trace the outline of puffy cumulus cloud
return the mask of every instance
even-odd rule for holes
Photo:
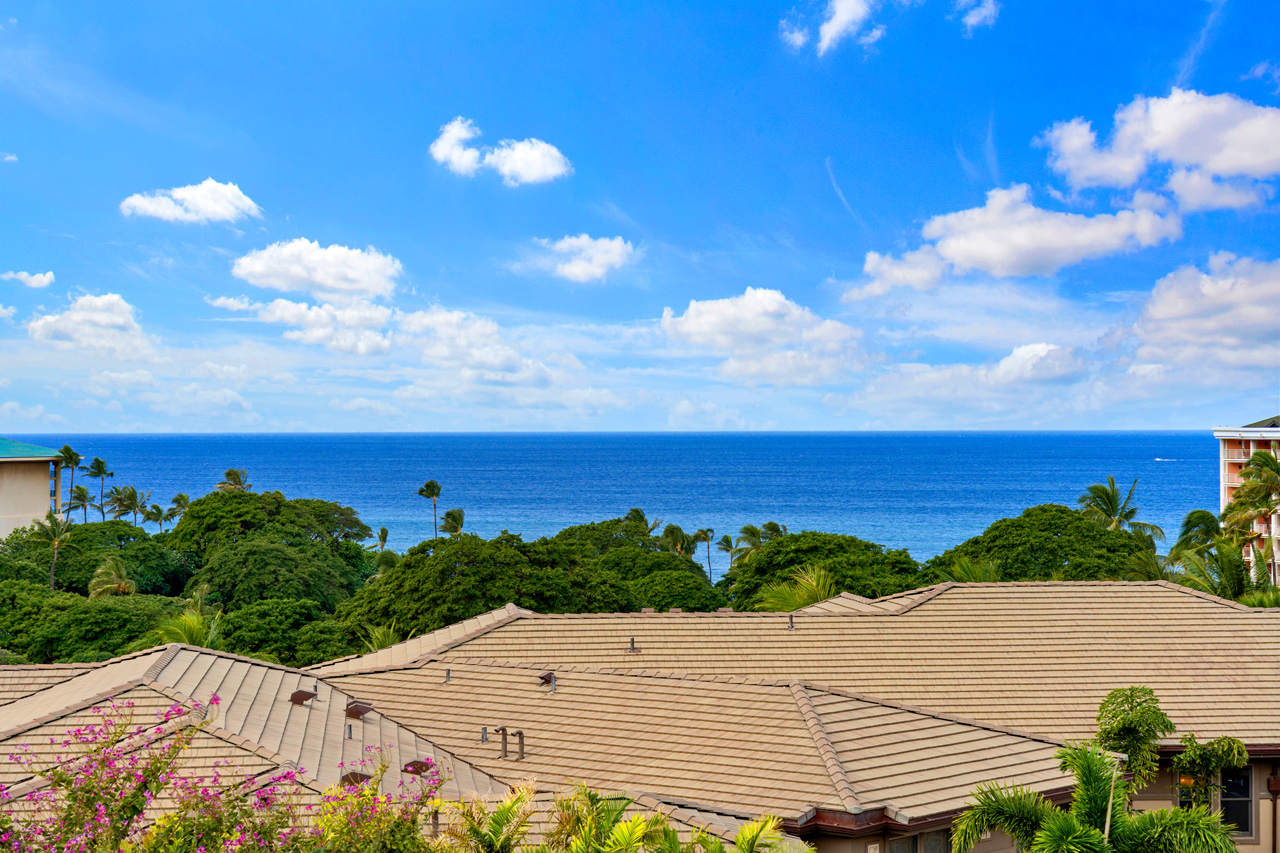
[[[1030,203],[1028,185],[1016,184],[1008,189],[989,190],[985,206],[932,217],[922,229],[922,237],[933,242],[897,259],[869,252],[863,267],[871,282],[844,295],[853,300],[884,294],[897,285],[928,290],[950,269],[960,273],[979,271],[998,277],[1046,276],[1084,260],[1155,245],[1181,236],[1181,221],[1175,214],[1162,215],[1150,207],[1140,207],[1111,214],[1087,215],[1046,210]],[[1138,200],[1150,204],[1146,195]]]
[[[18,162],[19,157],[15,154],[11,153],[0,152],[0,161],[5,162]]]
[[[258,309],[258,319],[267,323],[278,323],[294,327],[283,332],[284,339],[306,344],[321,345],[334,352],[362,355],[385,352],[390,349],[390,341],[382,331],[393,314],[391,309],[365,301],[357,300],[337,306],[329,303],[314,305],[278,299]]]
[[[0,305],[0,320],[10,320],[16,313],[18,309],[14,306],[8,306]]]
[[[584,283],[602,280],[610,271],[621,268],[634,260],[638,254],[633,245],[621,237],[605,238],[591,238],[586,232],[575,236],[568,236],[556,241],[540,239],[534,242],[551,250],[552,256],[532,265],[517,265],[518,269],[529,266],[549,267],[556,276],[577,282]]]
[[[817,51],[818,55],[823,55],[844,40],[856,36],[874,12],[874,7],[870,0],[829,0],[824,19],[819,28]]]
[[[154,347],[134,317],[134,308],[118,294],[109,293],[101,296],[84,295],[76,299],[67,310],[61,313],[38,316],[29,322],[27,328],[32,339],[50,342],[59,348],[89,350],[109,353],[121,360],[155,360],[157,355]]]
[[[166,388],[162,391],[138,393],[137,398],[148,404],[152,410],[172,416],[237,416],[238,420],[251,422],[257,419],[248,400],[233,390],[226,388],[205,388],[197,383],[188,383],[179,386]]]
[[[27,420],[33,420],[39,418],[45,414],[45,408],[42,404],[26,407],[15,401],[7,401],[0,405],[0,417],[7,418],[17,418]]]
[[[971,37],[976,29],[983,27],[989,27],[995,24],[1002,5],[995,0],[957,0],[955,6],[956,12],[963,12],[961,21],[965,29],[966,37]]]
[[[1016,411],[1020,421],[1033,417],[1038,406],[1060,406],[1066,387],[1084,378],[1087,366],[1072,349],[1044,342],[1019,346],[995,363],[935,365],[912,363],[894,365],[873,379],[853,395],[829,395],[824,402],[838,410],[859,409],[873,413],[877,419],[900,424],[935,423],[944,407],[951,421],[981,422],[985,418],[1006,418],[1011,411]]]
[[[1168,274],[1157,283],[1132,331],[1138,342],[1136,354],[1139,366],[1150,365],[1178,365],[1201,370],[1262,368],[1273,369],[1280,359],[1280,343],[1276,318],[1280,316],[1280,261],[1261,261],[1224,252],[1213,255],[1204,271],[1191,264]]]
[[[120,203],[120,210],[126,216],[144,216],[174,222],[200,224],[212,222],[234,222],[246,217],[261,218],[261,209],[233,183],[219,183],[210,177],[201,183],[129,196]]]
[[[777,290],[748,287],[743,295],[719,300],[691,301],[683,315],[676,316],[670,307],[664,309],[661,326],[670,340],[728,357],[717,368],[723,378],[748,384],[813,385],[826,383],[861,365],[857,345],[860,331],[837,321],[820,318],[807,308],[797,305]]]
[[[343,411],[365,413],[383,416],[395,416],[403,414],[400,409],[392,405],[365,397],[360,396],[346,399],[332,398],[329,403],[332,408]]]
[[[408,342],[420,348],[424,362],[467,368],[479,371],[492,378],[519,373],[525,365],[525,361],[517,350],[507,343],[497,323],[490,319],[467,312],[434,306],[427,310],[408,313],[400,317],[398,325]]]
[[[1115,112],[1112,136],[1106,147],[1100,147],[1091,123],[1081,117],[1055,124],[1041,136],[1039,141],[1050,148],[1049,164],[1073,189],[1133,186],[1154,161],[1214,178],[1266,179],[1280,173],[1280,147],[1274,143],[1280,136],[1280,108],[1260,106],[1230,93],[1208,95],[1175,87],[1167,98],[1138,97]],[[1218,196],[1229,206],[1237,206],[1243,194]]]
[[[1271,188],[1267,185],[1248,180],[1223,181],[1196,169],[1183,169],[1172,172],[1166,186],[1177,198],[1179,207],[1184,213],[1218,209],[1238,209],[1261,205],[1271,194]]]
[[[308,292],[320,298],[334,301],[388,297],[394,292],[395,280],[402,274],[402,266],[399,260],[370,247],[364,250],[338,245],[322,247],[317,242],[298,237],[292,241],[273,244],[263,249],[252,251],[234,262],[232,275],[256,286],[288,292]]]
[[[26,286],[32,288],[43,288],[53,283],[55,279],[53,271],[33,274],[23,271],[10,271],[0,274],[0,280],[15,280],[20,282]]]
[[[482,133],[471,120],[459,116],[441,128],[441,133],[429,147],[429,152],[435,161],[443,165],[456,174],[472,178],[481,167],[492,170],[502,176],[504,184],[513,187],[525,184],[548,182],[573,173],[572,164],[556,147],[542,140],[531,138],[523,140],[502,140],[496,147],[480,149],[466,144]]]

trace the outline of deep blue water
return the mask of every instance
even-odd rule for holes
[[[734,534],[744,524],[778,520],[794,531],[810,529],[853,534],[927,559],[980,532],[993,521],[1046,501],[1073,505],[1083,488],[1110,475],[1127,486],[1136,476],[1139,519],[1160,524],[1173,536],[1184,513],[1195,508],[1217,509],[1217,450],[1212,434],[1204,433],[969,433],[497,434],[11,435],[16,439],[57,448],[68,442],[87,459],[102,456],[116,473],[108,485],[136,485],[164,505],[178,491],[196,497],[210,491],[227,467],[245,468],[256,491],[278,489],[291,497],[317,497],[352,505],[372,528],[389,527],[391,546],[401,550],[431,535],[431,504],[415,494],[424,480],[436,479],[444,486],[439,508],[464,507],[465,529],[487,536],[506,529],[534,539],[572,524],[619,516],[634,505],[690,531],[703,527]],[[713,550],[713,571],[720,575],[725,557]]]

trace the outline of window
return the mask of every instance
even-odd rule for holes
[[[888,853],[916,853],[915,846],[916,836],[890,839],[888,842]]]
[[[919,836],[919,849],[918,853],[948,853],[949,849],[949,834],[947,830],[940,830],[938,831],[924,833]]]
[[[1236,828],[1236,834],[1248,836],[1253,835],[1252,819],[1253,815],[1251,781],[1251,766],[1224,769],[1221,776],[1220,803],[1224,822],[1233,824]]]

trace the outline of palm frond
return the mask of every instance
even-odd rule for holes
[[[1165,809],[1131,813],[1113,832],[1113,845],[1119,853],[1184,853],[1191,850],[1197,853],[1234,853],[1237,849],[1231,835],[1233,827],[1222,822],[1219,814],[1212,812],[1205,805],[1189,808]]]
[[[983,835],[995,830],[1010,836],[1020,849],[1026,850],[1031,848],[1037,833],[1050,814],[1056,811],[1053,805],[1040,794],[1027,788],[991,784],[978,786],[973,793],[974,804],[957,818],[952,827],[952,853],[967,853],[982,840]]]

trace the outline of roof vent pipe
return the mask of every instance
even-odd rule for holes
[[[518,739],[517,752],[517,761],[523,760],[525,756],[525,738],[523,730],[516,730],[514,733]]]
[[[550,686],[550,692],[554,693],[556,690],[556,673],[553,671],[548,671],[543,673],[539,676],[541,684]]]
[[[508,757],[508,730],[505,725],[496,728],[495,731],[501,735],[501,751],[500,758],[505,759]]]
[[[445,676],[444,683],[449,684],[451,677],[451,669],[446,668],[445,672]]]
[[[488,743],[488,726],[481,726],[480,743]]]
[[[789,613],[788,620],[788,631],[795,631],[794,619],[794,615]]]
[[[636,645],[634,637],[631,637],[628,649],[627,648],[628,653],[638,653],[639,651]]]

